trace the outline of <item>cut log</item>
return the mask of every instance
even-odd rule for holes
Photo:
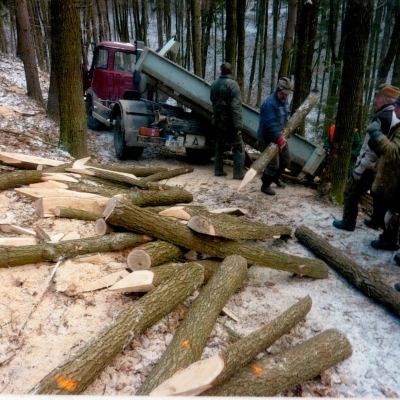
[[[308,96],[287,122],[282,131],[282,136],[287,139],[291,136],[296,129],[302,122],[307,115],[317,103],[319,96],[315,92],[311,92]],[[248,183],[252,180],[257,173],[261,173],[279,151],[278,145],[273,142],[267,146],[257,159],[251,166],[241,183],[238,189],[239,191]]]
[[[107,202],[109,198],[101,196],[91,193],[85,193],[68,190],[64,189],[54,188],[38,188],[40,189],[32,188],[17,188],[13,190],[19,194],[24,195],[33,199],[37,199],[45,197],[69,197],[87,199],[104,201]]]
[[[34,229],[36,233],[36,237],[37,237],[39,243],[45,243],[51,241],[50,237],[47,234],[43,229],[36,225],[34,225]]]
[[[119,353],[129,346],[133,339],[138,338],[143,331],[161,319],[195,291],[201,284],[203,280],[203,272],[201,267],[193,264],[192,267],[181,271],[165,283],[125,308],[113,320],[99,335],[88,342],[67,360],[50,372],[31,390],[29,394],[46,394],[73,395],[82,393],[100,374]]]
[[[13,246],[11,247],[18,246],[29,246],[36,245],[39,243],[36,237],[7,237],[5,238],[0,238],[0,246]]]
[[[84,164],[87,166],[119,172],[131,174],[137,177],[145,177],[162,172],[168,171],[167,167],[136,167],[131,165],[111,164],[101,164],[89,161]]]
[[[51,241],[52,243],[56,243],[60,241],[65,235],[65,234],[61,232],[56,234],[52,236],[51,237]]]
[[[108,288],[128,275],[129,275],[129,272],[125,270],[121,270],[95,280],[87,284],[79,286],[75,291],[77,293],[83,293],[91,291],[100,290],[106,288]]]
[[[99,252],[104,252],[124,249],[148,242],[153,239],[147,235],[140,235],[132,233],[117,233],[106,236],[59,242],[61,243],[48,243],[33,245],[26,245],[14,248],[0,247],[0,267],[9,267],[34,263],[51,261],[56,262],[63,258],[72,258],[78,255]]]
[[[186,210],[185,212],[185,206],[174,206],[167,209],[165,209],[157,213],[161,216],[174,218],[188,221],[191,217],[191,213],[190,215]]]
[[[122,228],[111,226],[107,224],[103,217],[101,217],[97,219],[94,227],[94,231],[97,236],[101,236],[120,231],[124,231],[124,229]]]
[[[39,164],[40,165],[58,166],[64,164],[66,162],[56,160],[39,157],[32,156],[28,155],[25,155],[18,153],[0,152],[0,164],[11,166],[21,169],[35,170]]]
[[[278,354],[271,356],[266,356],[261,359],[250,364],[240,370],[215,388],[210,389],[202,394],[206,396],[255,396],[270,397],[275,396],[307,380],[313,379],[329,368],[348,358],[352,355],[352,347],[346,336],[337,329],[329,329],[304,342]]]
[[[72,240],[76,240],[81,238],[81,236],[79,232],[73,231],[74,232],[69,232],[60,240],[65,241]]]
[[[77,209],[85,211],[93,212],[98,214],[102,214],[109,200],[108,198],[103,198],[99,196],[95,199],[89,199],[69,197],[44,197],[37,200],[35,204],[36,208],[36,213],[39,218],[52,217],[55,215],[55,211],[56,207],[65,207]]]
[[[71,174],[65,173],[52,173],[54,174],[48,173],[44,173],[43,171],[43,175],[41,179],[41,180],[45,182],[50,180],[53,181],[71,182],[75,182],[75,183],[79,182],[79,180]]]
[[[186,268],[192,264],[192,262],[186,263],[168,263],[146,270],[138,270],[131,273],[111,287],[109,290],[119,292],[147,292],[153,289],[172,277],[182,268]],[[213,260],[201,260],[195,262],[204,268],[204,282],[206,283],[220,266],[221,261]]]
[[[178,205],[180,206],[175,206],[168,208],[164,208],[157,213],[162,216],[175,218],[188,221],[193,215],[192,209],[198,209],[207,210],[203,207],[195,206],[190,206]],[[209,213],[216,214],[223,214],[239,216],[245,215],[247,212],[247,210],[231,207],[233,208],[225,208],[208,211]],[[156,211],[155,209],[151,211]]]
[[[326,278],[328,275],[328,269],[326,264],[320,260],[316,259],[311,259],[295,256],[254,245],[247,245],[230,240],[226,240],[218,238],[212,238],[195,233],[186,226],[180,223],[161,216],[145,209],[134,206],[114,197],[108,204],[103,214],[107,222],[114,226],[119,226],[129,231],[133,231],[150,234],[158,238],[183,247],[211,255],[211,256],[223,259],[232,254],[237,254],[242,256],[247,259],[248,263],[263,266],[307,276],[318,278]]]
[[[2,232],[9,233],[27,234],[31,235],[36,236],[36,232],[33,230],[20,227],[15,225],[9,224],[0,224],[0,229]]]
[[[233,207],[230,207],[226,208],[222,208],[218,209],[210,210],[211,213],[221,214],[221,213],[229,215],[240,216],[242,216],[248,214],[248,210],[246,209]]]
[[[132,250],[127,257],[127,262],[128,268],[132,271],[148,269],[152,267],[176,260],[183,257],[183,251],[178,246],[165,241],[160,240],[148,243],[147,243]]]
[[[165,179],[168,179],[195,171],[193,167],[183,167],[185,168],[180,168],[174,169],[167,171],[162,171],[152,175],[140,179],[141,183],[153,182],[158,181]]]
[[[149,395],[156,396],[162,396],[179,395],[192,396],[197,395],[213,387],[217,386],[245,366],[260,353],[267,349],[280,338],[289,331],[307,315],[311,308],[312,302],[310,297],[306,296],[275,319],[268,324],[257,330],[246,337],[236,342],[221,353],[207,359],[196,362],[183,370],[179,371],[152,391]]]
[[[172,189],[164,190],[132,190],[128,193],[123,193],[117,196],[124,200],[133,204],[141,207],[150,206],[171,205],[179,203],[189,203],[193,201],[193,195],[189,192],[183,189],[177,188]]]
[[[89,211],[85,211],[77,209],[70,208],[57,206],[54,211],[54,215],[61,218],[65,218],[82,220],[89,221],[96,221],[100,218],[102,218],[101,214],[94,213]]]
[[[41,188],[55,188],[68,189],[68,185],[67,185],[64,183],[52,180],[48,180],[48,181],[39,182],[39,183],[30,184],[29,187],[38,189]]]
[[[345,255],[342,250],[337,249],[331,245],[324,239],[304,226],[299,226],[295,232],[296,238],[304,245],[310,249],[320,258],[326,261],[332,267],[341,274],[353,285],[368,297],[383,305],[398,316],[400,317],[400,292],[393,287],[399,280],[392,282],[389,278],[384,276],[378,269],[374,270],[366,270]]]
[[[247,261],[241,256],[231,255],[224,260],[190,307],[184,319],[178,327],[172,340],[158,362],[154,367],[139,390],[135,395],[147,395],[162,382],[169,378],[176,372],[181,369],[185,368],[200,358],[208,339],[210,333],[216,321],[218,316],[228,300],[247,277]]]

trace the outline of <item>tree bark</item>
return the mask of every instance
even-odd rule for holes
[[[161,319],[195,291],[201,284],[203,280],[203,272],[201,267],[193,264],[192,267],[182,271],[152,292],[147,294],[120,312],[101,334],[89,341],[71,357],[48,374],[31,390],[29,394],[51,394],[72,395],[81,393],[92,383],[112,360],[146,329]]]
[[[93,162],[88,161],[84,165],[103,169],[126,173],[135,175],[137,177],[145,177],[159,173],[168,171],[167,167],[136,167],[131,165],[109,164],[101,164]]]
[[[145,183],[158,181],[160,180],[167,179],[195,171],[193,167],[185,167],[183,168],[179,168],[167,171],[161,171],[157,173],[140,179],[141,183]]]
[[[206,396],[274,396],[303,382],[314,378],[327,369],[348,358],[352,355],[352,347],[346,336],[337,329],[329,329],[304,342],[278,354],[271,356],[267,356],[246,366],[220,385],[203,393]]]
[[[254,264],[265,266],[298,274],[318,278],[326,278],[328,275],[328,268],[321,260],[298,257],[261,247],[242,244],[234,241],[212,238],[192,232],[189,228],[176,221],[171,220],[160,216],[150,211],[126,203],[114,197],[110,201],[105,210],[104,214],[106,221],[112,225],[123,227],[130,231],[135,231],[149,234],[161,239],[183,247],[208,254],[222,259],[233,254],[237,254],[246,258],[249,264]]]
[[[134,249],[127,255],[127,265],[131,271],[147,269],[172,261],[177,260],[183,256],[182,250],[178,247],[166,241],[160,240],[148,243]]]
[[[90,211],[85,211],[77,209],[70,208],[64,207],[56,207],[55,210],[55,216],[62,218],[76,219],[80,220],[89,221],[97,221],[100,217],[101,219],[101,214],[94,213]]]
[[[200,358],[208,339],[208,337],[221,311],[225,304],[244,280],[248,278],[247,271],[247,261],[241,256],[232,255],[225,259],[190,307],[184,319],[176,331],[174,337],[159,361],[152,370],[139,390],[135,395],[147,395],[162,382],[170,377],[179,370],[186,367]]]
[[[398,292],[388,278],[384,277],[379,270],[373,270],[371,271],[365,270],[359,265],[344,255],[342,251],[331,246],[327,241],[304,226],[300,226],[295,230],[295,235],[301,243],[308,247],[319,257],[325,261],[348,280],[352,284],[368,297],[383,305],[398,316],[400,316],[400,292]]]
[[[162,383],[150,393],[153,396],[183,395],[188,396],[195,396],[207,390],[217,386],[232,376],[235,372],[239,371],[247,365],[256,356],[267,349],[280,338],[287,333],[303,319],[310,310],[312,305],[312,301],[310,297],[306,296],[268,324],[264,326],[238,341],[220,353],[207,359],[199,361],[191,365],[186,369],[179,371],[170,378]]]
[[[105,236],[67,241],[56,243],[47,243],[35,245],[16,247],[0,247],[0,268],[9,267],[41,262],[56,262],[64,258],[71,258],[79,255],[97,252],[102,252],[120,250],[151,241],[153,239],[145,234],[140,235],[131,233],[116,233]]]

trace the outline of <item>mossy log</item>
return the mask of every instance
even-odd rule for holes
[[[30,392],[30,394],[46,394],[73,395],[82,393],[100,374],[107,365],[123,350],[146,329],[161,319],[195,291],[203,282],[203,270],[201,266],[192,263],[191,268],[181,270],[172,278],[151,292],[147,294],[127,307],[117,315],[104,331],[88,342],[67,360],[48,373]]]
[[[128,268],[132,271],[148,269],[161,264],[182,258],[184,253],[179,247],[171,243],[161,240],[147,243],[136,248],[131,251],[130,252],[127,257],[127,262]]]
[[[168,179],[185,174],[195,171],[193,167],[185,167],[183,168],[178,168],[167,171],[161,171],[155,174],[139,179],[143,183],[153,182],[161,180]]]
[[[55,216],[62,218],[76,219],[80,220],[89,221],[97,221],[100,217],[101,219],[101,214],[96,213],[89,211],[84,211],[82,210],[65,207],[56,207],[54,212]]]
[[[179,370],[185,368],[200,358],[208,339],[210,333],[223,307],[236,290],[248,276],[247,273],[247,261],[241,256],[232,255],[225,259],[190,307],[184,319],[179,326],[171,342],[162,356],[150,373],[136,395],[148,395],[152,390]]]
[[[135,175],[137,177],[145,177],[156,174],[162,172],[168,171],[167,167],[139,167],[130,165],[112,164],[101,164],[89,161],[84,164],[87,166],[91,166],[97,168],[109,170],[131,174]]]
[[[345,255],[341,250],[337,249],[331,245],[324,239],[304,226],[300,226],[295,230],[295,235],[300,242],[309,248],[320,258],[324,260],[338,272],[344,276],[350,283],[356,287],[363,293],[370,298],[381,304],[400,317],[400,292],[396,290],[394,286],[398,281],[393,283],[382,275],[379,270],[366,270]]]
[[[255,331],[249,335],[236,342],[220,353],[216,355],[206,359],[198,361],[183,370],[179,371],[152,391],[149,395],[156,396],[182,395],[189,396],[198,395],[204,391],[216,386],[223,382],[249,363],[256,356],[270,347],[277,340],[287,333],[298,323],[303,319],[310,310],[312,305],[312,301],[310,297],[306,296],[268,324]]]
[[[187,268],[194,262],[180,263],[171,262],[164,264],[145,270],[138,270],[129,274],[114,284],[109,290],[119,292],[146,292],[150,291],[172,277],[174,275],[182,268]],[[220,265],[222,261],[212,260],[201,260],[194,263],[196,263],[204,268],[204,282],[207,283],[208,281]]]
[[[329,329],[302,343],[282,352],[272,356],[266,356],[257,361],[250,363],[219,385],[206,391],[201,395],[208,396],[245,396],[270,397],[275,396],[307,380],[313,379],[329,368],[348,358],[352,355],[352,347],[346,336],[337,329]]]
[[[207,254],[211,256],[223,259],[230,255],[235,254],[243,256],[249,263],[294,273],[317,278],[326,278],[328,274],[328,269],[325,263],[317,259],[310,259],[291,255],[255,245],[248,245],[227,239],[216,238],[198,234],[179,222],[161,216],[145,209],[137,207],[114,197],[107,205],[103,214],[107,222],[112,225],[122,227],[129,231],[145,233],[180,246]]]
[[[58,242],[60,243],[45,243],[36,245],[13,247],[0,246],[0,267],[9,267],[41,262],[55,262],[65,258],[72,258],[78,255],[119,250],[131,247],[151,241],[151,237],[145,234],[136,234],[130,233],[117,233],[104,236]]]

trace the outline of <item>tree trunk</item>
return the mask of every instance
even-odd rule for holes
[[[12,248],[8,247],[0,247],[0,267],[9,267],[48,261],[52,262],[56,262],[64,258],[71,258],[79,255],[97,252],[105,252],[109,251],[120,250],[151,241],[153,239],[147,235],[141,235],[130,233],[118,233],[105,236],[60,242],[61,243],[47,243],[36,245],[16,247]]]
[[[197,76],[202,77],[201,52],[201,42],[202,44],[201,35],[201,3],[197,0],[190,0],[192,22],[191,26],[192,30],[192,35],[193,41],[192,45],[193,49],[193,58],[194,72]]]
[[[268,324],[264,326],[236,342],[225,350],[218,354],[209,358],[197,362],[191,365],[186,369],[179,371],[170,378],[154,389],[150,394],[153,396],[162,396],[175,395],[194,396],[218,385],[231,377],[235,372],[239,371],[249,363],[260,353],[267,349],[280,338],[287,333],[302,320],[311,309],[312,301],[310,297],[306,296]]]
[[[328,275],[327,265],[319,260],[303,258],[272,250],[263,247],[253,246],[243,244],[229,240],[212,238],[192,232],[189,228],[176,221],[165,218],[145,209],[134,206],[124,202],[119,199],[114,197],[107,206],[103,214],[108,222],[112,225],[124,227],[126,229],[132,231],[142,232],[183,247],[208,254],[220,258],[224,258],[230,255],[235,254],[241,255],[246,258],[249,264],[256,264],[303,275],[318,278],[326,278]]]
[[[177,329],[171,342],[136,394],[137,395],[148,395],[152,390],[179,370],[185,368],[200,358],[202,354],[210,333],[222,309],[233,294],[248,277],[247,272],[247,263],[245,259],[240,256],[233,255],[226,258],[200,293],[189,309],[184,319]]]
[[[245,367],[220,385],[203,393],[206,396],[258,396],[272,397],[303,382],[314,378],[329,368],[348,358],[352,355],[352,347],[346,336],[337,329],[329,329],[302,343],[282,352],[272,356],[266,356]]]
[[[225,28],[227,33],[226,37],[225,48],[225,61],[229,62],[232,67],[232,73],[235,77],[236,73],[236,54],[237,44],[237,25],[236,16],[237,0],[228,0],[225,2],[226,6],[226,23]]]
[[[31,390],[30,394],[50,394],[73,395],[82,393],[100,374],[107,365],[136,338],[146,329],[161,319],[195,291],[201,284],[203,280],[203,272],[201,267],[193,264],[192,267],[181,271],[163,285],[139,299],[119,313],[113,321],[101,334],[89,341],[71,357],[48,374]]]
[[[133,249],[127,256],[127,263],[128,267],[131,271],[147,269],[172,261],[177,260],[183,257],[183,253],[180,248],[168,242],[164,241],[158,240]]]
[[[400,316],[400,292],[395,289],[392,281],[394,277],[385,277],[378,269],[370,271],[364,269],[359,265],[344,255],[343,251],[337,249],[332,246],[325,240],[304,226],[300,226],[295,230],[295,235],[301,243],[308,247],[319,257],[324,260],[338,272],[343,275],[346,279],[368,297],[383,305],[398,316]]]

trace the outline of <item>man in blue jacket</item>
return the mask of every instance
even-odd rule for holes
[[[291,159],[291,155],[289,147],[285,139],[282,134],[282,130],[289,118],[288,103],[288,98],[293,92],[293,86],[291,81],[287,77],[283,77],[278,80],[278,84],[274,93],[268,96],[262,105],[260,111],[260,117],[257,140],[264,150],[270,143],[276,143],[279,147],[279,151],[263,171],[261,191],[268,195],[276,195],[275,191],[270,186],[273,181],[279,187],[284,188],[286,185],[279,179],[286,167],[290,164]]]

